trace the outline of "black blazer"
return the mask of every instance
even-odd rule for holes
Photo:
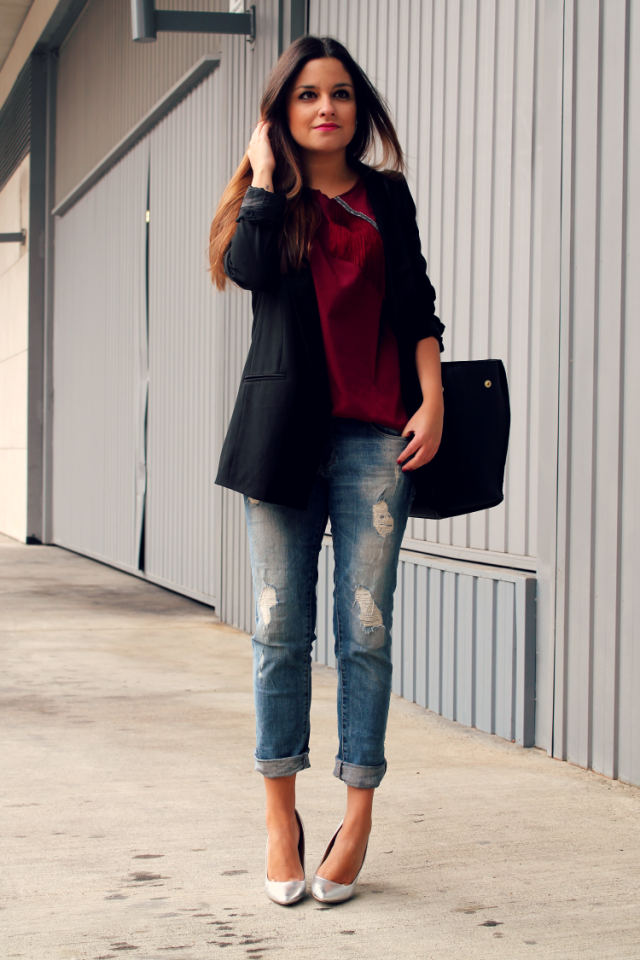
[[[265,502],[306,509],[329,431],[331,412],[330,394],[317,300],[310,267],[284,275],[280,274],[278,241],[286,200],[285,196],[249,186],[238,215],[236,232],[224,259],[224,271],[235,284],[252,292],[253,317],[252,340],[232,417],[222,449],[216,483]],[[416,341],[434,335],[442,345],[443,325],[434,314],[435,292],[427,276],[416,220],[416,209],[405,179],[394,180],[360,163],[354,165],[362,176],[384,244],[386,270],[382,320],[389,322],[398,343],[402,399],[410,418],[423,401],[415,363]],[[412,509],[412,516],[430,515],[424,474],[420,468],[414,472],[416,491]]]

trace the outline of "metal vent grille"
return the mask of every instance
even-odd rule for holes
[[[31,116],[31,64],[30,59],[21,72],[9,97],[0,111],[0,191],[30,150]]]

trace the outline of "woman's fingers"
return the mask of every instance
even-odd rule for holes
[[[270,122],[266,120],[260,120],[254,129],[247,151],[247,155],[253,171],[272,172],[275,167],[275,158],[270,143],[269,136]]]
[[[437,452],[438,445],[432,438],[415,435],[403,452],[398,458],[397,462],[403,465],[403,471],[410,471],[415,470],[431,461]]]
[[[268,121],[260,120],[254,130],[251,139],[252,141],[257,142],[260,138],[268,135],[268,131],[269,125]]]
[[[422,441],[414,433],[413,437],[399,456],[397,460],[398,463],[403,463],[406,459],[410,457],[420,448]]]
[[[402,465],[403,471],[410,471],[418,469],[433,459],[439,447],[442,434],[442,419],[443,413],[440,397],[440,407],[434,409],[431,403],[424,403],[407,423],[402,435],[407,439],[411,438],[403,452],[398,458],[397,462]]]
[[[414,470],[422,466],[425,461],[421,455],[423,450],[419,448],[414,457],[402,466],[403,472],[409,472]]]
[[[432,458],[426,454],[422,447],[409,462],[402,467],[403,472],[409,472],[417,469],[426,464]]]

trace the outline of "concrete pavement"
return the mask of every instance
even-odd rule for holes
[[[356,899],[329,909],[310,898],[287,910],[268,901],[263,894],[264,844],[261,777],[252,770],[253,730],[250,638],[217,622],[208,608],[58,548],[25,547],[0,537],[1,732],[0,958],[103,960],[114,957],[261,960],[403,957],[412,960],[640,958],[640,791],[449,722],[393,697],[388,737],[389,772],[376,797],[374,830]],[[315,671],[311,768],[299,777],[298,804],[307,829],[308,876],[342,815],[345,787],[331,776],[336,745],[334,673],[323,666]]]

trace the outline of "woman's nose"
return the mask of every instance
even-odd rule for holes
[[[328,114],[333,114],[334,110],[333,105],[331,100],[328,96],[326,99],[321,100],[319,107],[319,114],[324,116]]]

